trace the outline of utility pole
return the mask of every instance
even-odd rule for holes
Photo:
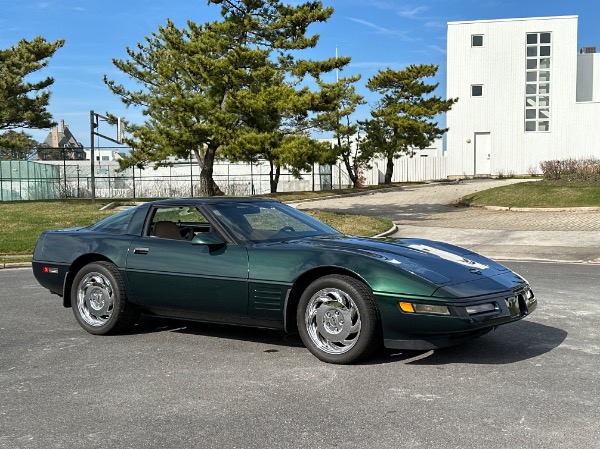
[[[90,155],[91,165],[91,183],[92,203],[95,203],[96,199],[95,188],[95,160],[94,143],[95,129],[98,125],[97,124],[97,117],[92,109],[90,112],[90,151],[91,157]]]
[[[99,114],[91,110],[90,113],[90,137],[91,145],[90,143],[91,165],[91,181],[92,203],[95,203],[96,199],[95,186],[95,158],[94,137],[97,136],[118,144],[122,144],[124,136],[122,119],[119,117],[117,120],[117,138],[115,139],[99,133],[96,129],[98,128],[100,119],[109,122],[110,118]]]

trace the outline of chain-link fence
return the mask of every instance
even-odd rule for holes
[[[200,171],[197,162],[180,161],[155,169],[148,167],[144,169],[132,168],[121,171],[117,162],[97,160],[94,169],[94,181],[91,175],[90,160],[64,160],[35,162],[12,160],[0,160],[0,201],[11,201],[68,198],[92,198],[92,182],[94,182],[96,198],[148,198],[193,197],[200,195]],[[224,194],[231,196],[262,195],[271,192],[268,161],[259,161],[254,164],[217,162],[213,168],[213,179]],[[302,172],[299,179],[283,169],[277,187],[278,192],[331,190],[352,187],[352,183],[343,165],[321,165],[315,164],[310,172]],[[392,182],[419,182],[446,178],[446,157],[428,157],[424,158],[402,158],[395,161]],[[361,173],[361,186],[376,185],[383,182],[386,168],[386,160],[377,159],[372,161],[372,168]]]
[[[60,198],[62,194],[60,187],[60,176],[59,167],[30,161],[16,160],[0,160],[0,201],[38,200],[45,199],[53,199]]]
[[[191,197],[198,196],[200,191],[200,171],[197,162],[181,161],[155,169],[148,167],[144,169],[132,168],[121,171],[116,161],[96,161],[94,172],[95,193],[97,198],[148,198]],[[92,198],[92,181],[90,160],[65,160],[37,162],[17,161],[0,161],[2,168],[2,201],[28,200],[62,198]],[[234,196],[260,195],[271,192],[268,161],[259,161],[253,164],[237,163],[216,163],[213,168],[213,179],[225,195]],[[351,186],[349,178],[339,167],[315,164],[313,171],[301,173],[300,179],[282,169],[277,188],[277,192],[321,190]]]

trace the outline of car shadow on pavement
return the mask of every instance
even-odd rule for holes
[[[217,323],[201,322],[142,315],[137,324],[133,327],[129,333],[131,335],[164,332],[172,332],[176,333],[218,338],[254,342],[277,346],[302,347],[303,345],[297,333],[287,334],[282,330],[258,328]]]
[[[454,347],[426,351],[381,349],[368,359],[358,363],[362,365],[374,365],[394,363],[400,363],[412,365],[444,365],[453,363],[499,365],[509,364],[536,358],[557,348],[567,337],[567,332],[562,329],[524,320],[507,326],[503,326],[483,336]],[[143,315],[137,325],[131,330],[130,335],[167,332],[258,343],[269,346],[263,352],[278,352],[285,347],[304,347],[298,333],[288,334],[280,330],[266,329],[163,318]]]
[[[521,321],[507,326],[503,326],[479,338],[470,341],[458,346],[430,351],[390,351],[371,361],[371,363],[391,363],[395,361],[402,361],[406,364],[417,365],[442,365],[456,363],[498,365],[510,364],[536,358],[557,348],[567,337],[567,332],[561,329],[529,321]]]

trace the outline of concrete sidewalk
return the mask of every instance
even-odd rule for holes
[[[495,259],[504,260],[534,260],[582,263],[600,263],[600,210],[571,209],[548,211],[533,210],[513,211],[455,207],[450,205],[465,195],[494,187],[522,181],[518,180],[474,180],[451,184],[444,183],[410,187],[397,191],[347,198],[342,197],[299,204],[298,209],[321,209],[368,215],[376,215],[391,219],[399,229],[390,237],[401,238],[415,237],[443,241],[467,248]]]

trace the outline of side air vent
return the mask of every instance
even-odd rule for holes
[[[580,54],[595,53],[597,52],[597,50],[595,46],[590,46],[586,47],[582,47],[580,50]]]
[[[282,293],[281,289],[273,289],[261,287],[256,287],[258,288],[253,289],[251,299],[255,309],[274,310],[280,310],[282,305],[281,301],[282,297]]]
[[[254,283],[249,284],[249,316],[256,318],[273,319],[281,319],[287,288],[284,287]]]

